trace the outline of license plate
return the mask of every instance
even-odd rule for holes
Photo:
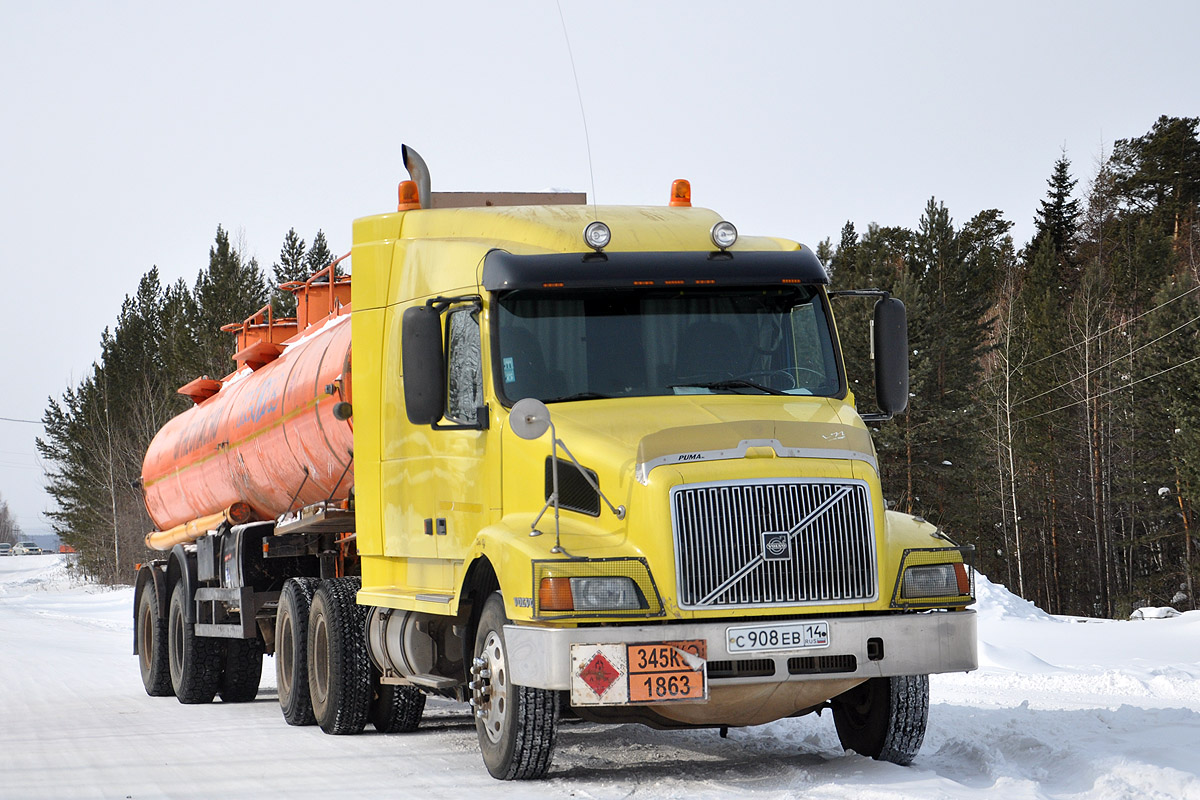
[[[654,704],[687,701],[702,701],[707,699],[707,644],[705,640],[684,640],[625,644],[572,644],[571,649],[572,666],[571,699],[572,705],[611,705]]]
[[[807,621],[778,624],[765,624],[727,627],[726,632],[727,649],[730,654],[739,653],[789,651],[824,648],[830,646],[828,621]]]
[[[702,640],[652,643],[642,643],[627,645],[627,660],[629,671],[629,698],[631,703],[658,703],[688,700],[703,700],[706,696],[706,642]]]

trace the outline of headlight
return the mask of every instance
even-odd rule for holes
[[[960,563],[915,566],[907,568],[904,573],[901,597],[907,599],[938,597],[955,597],[969,594],[970,588],[964,565]]]
[[[539,588],[539,605],[541,609],[551,611],[590,611],[635,610],[646,607],[632,578],[620,576],[600,576],[596,577],[542,578]]]

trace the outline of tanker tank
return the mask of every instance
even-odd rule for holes
[[[300,301],[300,332],[277,344],[270,340],[295,322],[227,326],[226,330],[241,330],[238,370],[221,381],[200,378],[180,389],[197,403],[164,425],[150,444],[143,463],[142,481],[147,511],[159,530],[147,536],[147,544],[155,549],[169,549],[174,543],[193,540],[224,518],[234,522],[271,518],[315,502],[347,500],[353,483],[353,435],[350,421],[337,418],[335,405],[350,401],[351,329],[348,306],[334,308],[328,317],[306,328],[304,288],[313,288],[310,282],[294,287]],[[349,299],[349,278],[337,278],[335,290]]]

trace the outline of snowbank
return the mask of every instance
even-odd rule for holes
[[[498,783],[487,776],[478,755],[473,722],[465,706],[431,700],[419,733],[334,737],[284,724],[275,701],[273,663],[268,659],[258,701],[239,705],[182,706],[170,698],[148,698],[142,689],[132,648],[132,590],[97,587],[73,581],[61,556],[0,558],[0,795],[0,800],[33,798],[156,797],[195,798],[461,797],[479,792],[503,798],[792,798],[1001,798],[1200,799],[1200,612],[1150,621],[1079,621],[1051,616],[981,576],[977,579],[981,668],[975,673],[933,676],[930,721],[924,747],[911,768],[903,768],[842,752],[828,714],[730,731],[726,740],[713,731],[662,732],[631,725],[609,728],[565,722],[549,779],[538,784]]]

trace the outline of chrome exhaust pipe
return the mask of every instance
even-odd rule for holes
[[[429,209],[431,205],[431,187],[429,171],[423,158],[411,147],[402,144],[402,156],[403,162],[411,178],[418,186],[419,201],[422,209]]]

